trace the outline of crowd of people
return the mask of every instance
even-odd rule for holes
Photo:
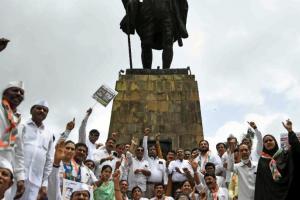
[[[45,200],[61,200],[65,199],[78,200],[86,200],[90,199],[101,200],[175,200],[225,200],[230,199],[237,200],[285,200],[294,199],[297,195],[297,181],[299,177],[299,167],[300,144],[290,120],[281,123],[288,133],[288,148],[280,148],[274,136],[270,134],[262,135],[254,121],[249,122],[249,131],[240,142],[234,135],[229,135],[226,140],[216,145],[217,154],[212,153],[208,140],[201,140],[198,146],[189,149],[177,148],[176,151],[162,152],[159,135],[155,135],[156,144],[148,146],[148,139],[151,134],[151,128],[145,128],[142,138],[134,138],[128,143],[118,143],[118,133],[111,133],[104,144],[97,143],[101,133],[95,129],[90,130],[87,135],[86,128],[92,109],[88,109],[79,129],[79,139],[77,143],[67,138],[75,126],[75,119],[66,124],[66,129],[57,139],[43,123],[49,111],[49,106],[46,100],[40,100],[33,104],[30,110],[31,119],[21,119],[21,115],[17,109],[23,100],[25,92],[23,82],[19,81],[9,82],[2,92],[2,104],[0,108],[0,199]],[[253,141],[256,141],[256,148],[253,149]],[[142,139],[142,145],[138,140]]]

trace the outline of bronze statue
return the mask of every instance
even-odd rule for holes
[[[0,52],[5,49],[9,41],[10,40],[8,40],[4,38],[0,38]]]
[[[182,38],[187,38],[188,34],[186,28],[186,24],[188,8],[187,0],[122,0],[124,6],[126,10],[126,15],[121,22],[121,28],[128,36],[130,46],[130,34],[134,34],[136,31],[140,38],[142,51],[141,56],[144,69],[151,69],[152,61],[152,49],[163,50],[162,55],[162,63],[163,69],[169,69],[173,58],[173,42],[177,41],[180,47],[182,44]],[[130,55],[131,58],[131,51],[129,51]]]

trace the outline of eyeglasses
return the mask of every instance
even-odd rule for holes
[[[138,149],[135,151],[139,152],[143,152],[145,150],[143,149]]]

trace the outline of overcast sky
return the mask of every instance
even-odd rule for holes
[[[296,131],[300,129],[300,24],[300,0],[252,0],[248,1],[234,0],[189,0],[188,29],[190,37],[183,41],[184,45],[181,49],[175,44],[173,68],[183,68],[189,65],[198,82],[205,138],[214,144],[218,141],[224,141],[230,133],[238,136],[247,130],[247,120],[255,120],[264,134],[269,133],[276,135],[283,132],[281,121],[290,117],[294,122]],[[0,37],[5,37],[11,40],[6,50],[0,53],[0,84],[3,88],[10,80],[23,80],[26,85],[26,97],[20,108],[24,120],[28,119],[30,106],[38,99],[47,99],[50,105],[50,112],[46,121],[47,126],[56,133],[64,130],[66,122],[75,117],[78,127],[87,109],[96,102],[90,97],[103,82],[114,89],[119,70],[128,68],[127,38],[118,27],[124,13],[121,0],[0,0]],[[100,130],[102,143],[106,138],[109,126],[111,105],[105,108],[96,104],[87,129],[96,128]],[[134,68],[142,68],[140,60],[140,40],[135,34],[132,38]],[[154,52],[153,67],[161,64],[161,52]],[[77,131],[73,131],[72,138],[76,138]]]

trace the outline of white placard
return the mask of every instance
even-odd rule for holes
[[[286,150],[288,149],[290,145],[289,146],[288,137],[288,133],[283,133],[281,134],[280,135],[280,147]],[[296,135],[299,141],[300,141],[300,132],[296,133]]]
[[[117,92],[105,85],[103,85],[93,94],[93,98],[101,104],[106,107],[112,99],[116,96]]]
[[[77,182],[71,180],[63,179],[63,183],[62,198],[64,200],[70,200],[70,198],[72,194],[74,191],[78,191],[81,188],[88,188],[90,193],[90,200],[93,200],[93,187],[89,185],[83,183]]]

